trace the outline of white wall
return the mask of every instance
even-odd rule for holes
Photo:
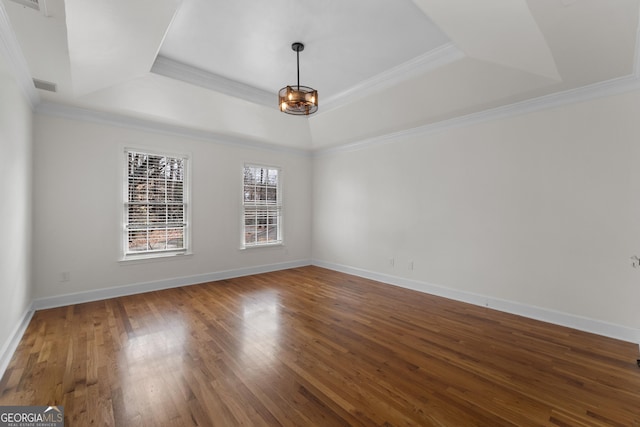
[[[313,262],[381,277],[430,291],[439,285],[448,290],[442,294],[475,296],[514,303],[523,313],[528,307],[616,326],[632,333],[623,338],[640,340],[640,271],[631,267],[630,256],[640,252],[640,94],[636,92],[428,134],[408,136],[391,143],[349,151],[319,153],[314,160],[313,191]]]
[[[178,283],[191,282],[229,270],[239,274],[257,266],[308,263],[310,259],[311,158],[295,152],[262,150],[185,137],[39,114],[35,115],[34,177],[34,270],[35,298],[40,299],[129,285],[172,281]],[[180,153],[188,153],[191,157],[191,198],[193,255],[160,260],[136,262],[120,262],[122,219],[122,176],[124,147],[136,147]],[[284,220],[285,246],[240,250],[240,222],[242,169],[245,162],[280,166],[283,170]],[[61,281],[62,272],[70,272],[70,281]]]
[[[0,55],[0,174],[3,178],[0,182],[0,223],[2,227],[0,246],[0,358],[6,356],[5,351],[12,351],[9,347],[17,328],[25,318],[25,314],[30,306],[32,290],[31,281],[31,227],[32,211],[31,207],[32,139],[32,114],[29,106],[7,65],[4,58]],[[4,366],[8,360],[2,359],[0,365],[0,372],[4,371]]]
[[[3,171],[17,179],[0,187],[0,195],[14,204],[0,204],[0,220],[11,225],[1,246],[0,343],[5,341],[28,307],[31,298],[44,299],[144,283],[183,282],[222,272],[243,272],[255,267],[306,263],[313,256],[314,262],[389,278],[401,284],[405,279],[429,292],[435,284],[450,292],[484,297],[493,302],[500,300],[639,331],[640,269],[631,269],[629,256],[640,253],[640,169],[636,164],[640,151],[636,136],[640,133],[640,93],[630,93],[429,134],[407,136],[387,144],[350,151],[323,152],[312,159],[295,152],[264,150],[40,114],[34,120],[33,176],[31,170],[31,114],[15,83],[3,72],[1,81],[0,144]],[[122,150],[126,146],[190,153],[192,161],[193,256],[146,262],[120,263],[121,189]],[[240,170],[245,161],[280,166],[284,169],[285,246],[239,251]],[[33,296],[30,287],[31,175],[33,179]],[[61,272],[69,272],[71,281],[61,282]]]

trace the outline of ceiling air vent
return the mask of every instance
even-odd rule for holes
[[[37,79],[34,78],[33,81],[36,88],[52,92],[56,92],[57,91],[57,87],[55,83]]]
[[[14,2],[19,4],[39,11],[40,9],[39,0],[11,0]]]

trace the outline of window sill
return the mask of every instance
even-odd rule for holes
[[[281,242],[268,243],[256,245],[245,246],[241,246],[238,250],[251,250],[261,248],[262,248],[285,247],[284,243],[280,241]]]
[[[131,255],[121,258],[118,262],[122,264],[134,264],[150,262],[155,262],[180,259],[186,257],[190,257],[194,254],[191,252],[174,252],[172,253],[161,253],[149,254]]]

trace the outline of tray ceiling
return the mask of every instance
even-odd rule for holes
[[[304,1],[296,0],[255,1],[183,0],[40,0],[40,11],[9,0],[2,0],[2,13],[6,15],[28,66],[30,77],[55,84],[58,92],[38,91],[47,106],[59,105],[172,124],[201,132],[302,149],[324,148],[450,119],[513,103],[635,75],[639,0],[351,0]],[[296,82],[295,54],[290,47],[295,40],[307,45],[300,55],[300,83],[319,90],[320,111],[310,118],[288,117],[278,112],[276,92],[282,87]]]

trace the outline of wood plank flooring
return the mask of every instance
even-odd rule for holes
[[[455,426],[640,426],[640,370],[636,365],[637,345],[598,336],[403,289],[316,267],[307,267],[40,311],[34,316],[0,384],[0,405],[64,405],[66,426]]]

